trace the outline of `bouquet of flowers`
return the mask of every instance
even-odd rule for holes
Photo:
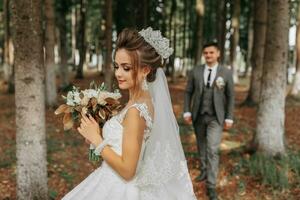
[[[66,97],[63,96],[66,102],[58,107],[55,111],[55,115],[64,114],[63,119],[64,130],[68,130],[72,128],[75,124],[79,125],[81,119],[81,115],[91,115],[98,123],[101,129],[103,127],[104,123],[108,120],[114,115],[118,113],[121,107],[119,100],[121,97],[121,95],[117,89],[113,92],[108,92],[103,82],[99,87],[93,82],[92,82],[89,89],[81,90],[77,87],[73,86],[72,90],[68,92]],[[89,155],[89,159],[98,161],[100,156],[97,156],[93,153],[94,149],[91,144]]]

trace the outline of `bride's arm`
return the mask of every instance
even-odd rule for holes
[[[144,119],[140,115],[139,111],[135,108],[130,108],[127,112],[123,122],[123,132],[122,151],[122,155],[120,156],[113,151],[108,145],[103,150],[101,154],[104,160],[117,172],[126,180],[129,180],[133,178],[135,174],[143,139],[144,130],[146,125]]]
[[[109,146],[105,146],[101,153],[101,155],[106,162],[121,176],[128,181],[132,179],[135,175],[140,152],[143,140],[143,136],[146,125],[145,121],[140,115],[139,111],[133,107],[128,110],[125,117],[123,121],[123,132],[122,151],[122,155],[120,156],[113,151]],[[88,122],[86,118],[87,124],[86,122],[85,128],[79,129],[78,130],[83,136],[96,146],[97,146],[102,142],[102,138],[96,135],[99,135],[95,129],[91,130],[88,125],[94,122]],[[84,130],[85,129],[89,129],[88,133]]]

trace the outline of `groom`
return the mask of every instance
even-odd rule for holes
[[[193,124],[196,135],[198,149],[200,157],[201,169],[201,174],[196,179],[198,182],[206,180],[207,193],[210,200],[218,199],[215,188],[219,165],[219,148],[221,140],[223,128],[228,129],[232,127],[233,121],[234,97],[234,85],[231,71],[218,63],[218,60],[220,53],[217,43],[209,43],[203,46],[203,55],[205,59],[205,64],[194,68],[189,76],[185,94],[184,113],[184,119],[187,124]]]

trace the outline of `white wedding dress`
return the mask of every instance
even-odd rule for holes
[[[162,97],[163,84],[166,84],[164,73],[159,71],[159,77],[157,83],[161,80],[160,84],[154,86],[156,93],[151,93],[154,104],[154,121],[152,119],[147,106],[145,103],[137,103],[123,110],[117,115],[106,122],[103,128],[103,137],[108,140],[111,147],[117,154],[122,155],[122,143],[123,131],[122,122],[129,108],[136,109],[140,111],[140,115],[146,122],[146,128],[144,132],[144,140],[142,146],[135,177],[130,181],[126,181],[117,173],[103,160],[101,166],[92,173],[64,197],[63,200],[196,200],[188,171],[187,166],[179,136],[178,126],[172,110],[171,103],[169,96]],[[169,95],[167,87],[165,87],[165,94]],[[161,88],[158,91],[157,87]]]

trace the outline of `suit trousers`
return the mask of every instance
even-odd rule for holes
[[[201,164],[200,168],[203,173],[207,172],[207,178],[206,183],[207,187],[211,188],[215,188],[216,184],[219,167],[219,149],[221,141],[222,136],[223,124],[220,124],[215,116],[205,114],[197,117],[193,125],[195,130],[197,142],[198,152],[200,156],[200,164]]]

